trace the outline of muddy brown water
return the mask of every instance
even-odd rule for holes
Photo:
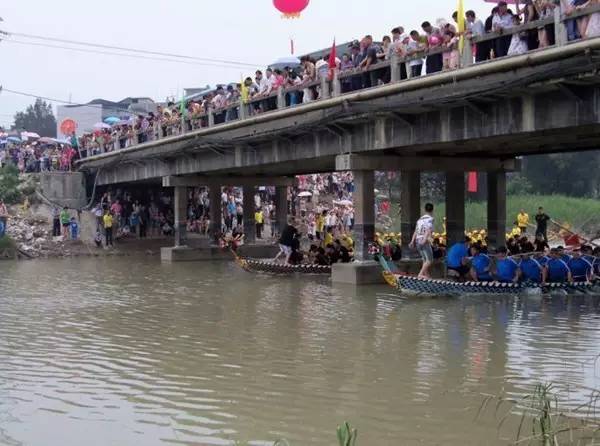
[[[514,437],[515,423],[507,423],[498,431],[498,419],[492,412],[476,418],[484,394],[524,395],[536,382],[569,382],[590,387],[600,387],[600,365],[595,361],[600,352],[600,299],[580,297],[546,301],[532,298],[506,297],[413,300],[399,297],[385,287],[350,288],[330,286],[327,279],[252,276],[229,264],[193,263],[162,266],[156,259],[127,257],[0,263],[0,445],[223,445],[234,444],[267,445],[282,437],[294,445],[335,445],[335,426],[346,419],[359,429],[359,445],[501,445]],[[575,407],[588,397],[583,390],[572,389],[562,399],[566,407]]]

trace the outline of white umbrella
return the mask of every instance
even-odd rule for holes
[[[338,200],[340,201],[336,201],[332,202],[336,205],[345,206],[350,206],[354,203],[350,200]]]
[[[298,197],[304,198],[305,197],[311,197],[313,194],[311,192],[305,191],[304,192],[300,192],[298,195]]]
[[[283,69],[286,67],[293,69],[301,65],[300,59],[294,56],[283,57],[278,59],[273,63],[269,65],[270,68],[275,69]]]
[[[110,129],[111,127],[111,126],[105,123],[100,122],[93,125],[94,129],[98,129],[96,130],[103,129]]]
[[[34,132],[30,132],[24,131],[25,132],[21,132],[21,138],[25,140],[30,138],[35,139],[40,138],[40,135]]]

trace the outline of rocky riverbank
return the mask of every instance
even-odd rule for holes
[[[38,259],[78,257],[123,256],[138,254],[142,253],[151,256],[160,254],[160,247],[169,245],[173,242],[166,240],[147,240],[141,241],[134,239],[118,240],[114,249],[97,248],[91,239],[66,240],[61,236],[53,237],[52,230],[52,222],[48,209],[38,206],[33,208],[25,209],[21,206],[14,206],[9,209],[9,216],[6,233],[7,237],[3,239],[3,246],[0,246],[0,258],[9,259]]]

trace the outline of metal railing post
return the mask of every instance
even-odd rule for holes
[[[248,104],[242,99],[244,98],[240,98],[239,105],[239,112],[238,117],[241,121],[242,120],[246,118],[248,113]]]
[[[562,9],[560,5],[557,5],[554,10],[554,18],[555,38],[556,46],[563,46],[568,43],[568,39],[567,28],[566,23],[563,22]]]
[[[332,95],[333,97],[337,97],[341,95],[341,83],[339,77],[339,71],[336,67],[334,70],[332,84]]]
[[[473,64],[473,57],[472,42],[470,38],[464,37],[464,44],[462,53],[460,61],[460,68],[469,66]]]
[[[278,109],[282,109],[286,107],[285,95],[285,91],[283,86],[279,86],[277,90],[277,107]]]
[[[329,82],[327,78],[327,76],[325,76],[321,78],[321,98],[319,99],[328,99],[330,96],[330,92],[329,88],[330,88]]]
[[[390,63],[391,81],[392,83],[399,82],[401,79],[401,71],[399,58],[397,54],[393,53],[390,59]]]
[[[209,106],[207,111],[208,117],[208,127],[211,127],[215,125],[214,118],[213,107],[211,106]]]
[[[411,79],[413,76],[412,70],[412,66],[410,65],[411,61],[412,60],[406,60],[404,63],[407,76],[407,79]]]

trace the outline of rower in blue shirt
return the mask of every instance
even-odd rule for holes
[[[593,274],[593,265],[586,259],[582,256],[580,251],[574,251],[571,259],[567,264],[571,272],[573,281],[578,282],[586,282],[591,281]]]
[[[562,246],[558,246],[557,251],[558,249],[559,258],[564,262],[568,264],[568,263],[571,259],[571,256],[565,253],[565,248]]]
[[[499,247],[497,251],[496,270],[495,276],[498,281],[506,283],[514,283],[518,282],[519,278],[519,268],[517,263],[511,258],[507,256],[507,251],[506,247]]]
[[[473,280],[477,282],[489,282],[494,280],[490,272],[490,268],[491,262],[490,258],[485,254],[481,252],[481,245],[478,243],[474,245],[470,249],[472,258],[471,263],[471,275]]]
[[[543,283],[551,282],[552,283],[557,283],[572,282],[572,274],[567,264],[561,259],[561,255],[558,249],[554,248],[550,250],[550,259],[547,263],[543,273]]]
[[[455,244],[451,246],[447,253],[446,262],[448,270],[453,270],[459,273],[460,277],[463,278],[466,276],[470,269],[466,264],[469,253],[469,248],[470,238],[466,237],[464,241]]]
[[[522,259],[519,266],[521,271],[522,276],[522,280],[534,283],[541,283],[542,279],[542,267],[538,261],[534,258],[528,255],[524,255]]]

